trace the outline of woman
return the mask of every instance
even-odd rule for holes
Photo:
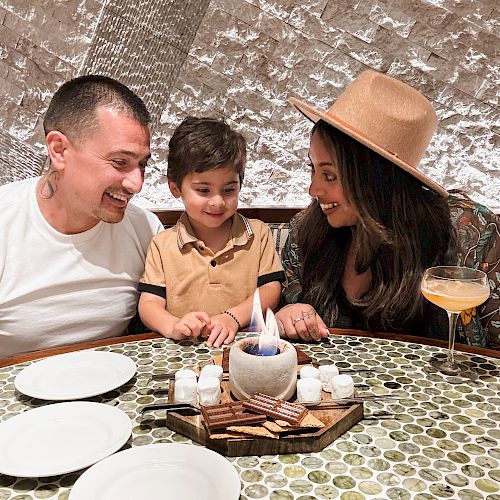
[[[319,112],[311,106],[293,98],[291,103],[314,123],[309,152],[312,173],[309,192],[313,198],[312,204],[292,221],[289,236],[282,255],[287,278],[282,295],[285,306],[276,314],[284,336],[318,340],[328,335],[326,326],[384,331],[399,331],[410,334],[447,338],[446,312],[425,300],[419,290],[424,269],[436,265],[463,265],[483,269],[488,273],[492,292],[487,302],[476,310],[464,312],[457,330],[457,340],[485,347],[500,348],[500,221],[492,212],[457,193],[451,194],[417,170],[419,163],[437,126],[436,114],[426,98],[406,84],[374,71],[364,71],[346,90],[326,113]]]

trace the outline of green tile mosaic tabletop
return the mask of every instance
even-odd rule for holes
[[[469,364],[478,376],[475,380],[456,379],[439,374],[428,363],[432,356],[447,353],[443,348],[395,341],[345,336],[333,336],[320,344],[301,344],[301,349],[320,363],[334,362],[339,368],[359,369],[354,379],[360,394],[395,394],[403,398],[392,402],[365,402],[365,418],[320,453],[229,458],[241,478],[241,499],[269,498],[273,500],[339,499],[343,500],[386,499],[394,500],[419,499],[500,500],[500,360],[471,354],[457,354],[459,359]],[[178,344],[166,339],[153,339],[98,348],[132,357],[138,368],[137,375],[128,383],[118,389],[89,400],[116,406],[126,412],[133,421],[133,433],[125,448],[155,443],[192,442],[165,427],[165,414],[160,411],[149,414],[141,420],[138,412],[143,405],[160,401],[167,397],[164,382],[149,382],[152,374],[189,367],[208,360],[222,351],[190,342]],[[24,479],[0,475],[0,500],[67,499],[72,486],[82,472],[47,478]],[[24,411],[48,403],[15,393],[14,378],[29,362],[0,369],[0,423]]]

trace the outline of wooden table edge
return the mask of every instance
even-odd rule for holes
[[[394,340],[410,343],[448,348],[448,342],[443,340],[395,333],[375,332],[355,330],[330,328],[329,327],[330,335],[349,335],[367,338]],[[467,344],[455,343],[455,350],[457,351],[486,356],[494,358],[500,359],[500,350],[498,350],[473,346]]]
[[[0,359],[0,368],[35,360],[64,353],[123,343],[163,338],[158,334],[152,333],[131,335],[115,337],[93,341],[61,346],[48,349],[30,352],[16,355]],[[447,348],[448,344],[446,341],[409,335],[379,332],[369,332],[357,330],[329,328],[331,335],[347,335],[367,338],[371,338],[393,340],[417,344],[428,345]],[[500,359],[500,351],[491,349],[483,348],[462,344],[456,344],[454,348],[458,351]]]
[[[127,335],[73,344],[60,346],[52,348],[24,353],[0,359],[0,368],[16,364],[39,359],[56,355],[71,352],[123,343],[162,338],[161,335],[154,333],[146,333],[142,334]]]

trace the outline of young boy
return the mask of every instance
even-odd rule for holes
[[[246,157],[246,142],[242,135],[234,131],[224,122],[216,119],[187,117],[174,132],[169,143],[167,178],[170,191],[177,198],[182,198],[185,210],[176,225],[154,237],[148,250],[144,273],[140,281],[139,314],[145,325],[166,337],[178,340],[207,336],[207,345],[216,347],[232,342],[237,332],[250,323],[254,291],[258,287],[263,310],[277,307],[284,273],[268,226],[259,220],[250,220],[236,213],[240,188],[243,180]]]

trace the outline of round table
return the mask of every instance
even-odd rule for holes
[[[319,344],[301,343],[299,348],[320,364],[334,362],[338,367],[360,370],[353,376],[360,394],[396,394],[403,399],[386,402],[365,402],[365,418],[320,453],[228,458],[241,477],[241,499],[259,498],[308,500],[338,498],[342,500],[387,499],[419,499],[500,500],[500,360],[497,351],[464,348],[472,352],[457,354],[479,375],[476,380],[455,379],[437,373],[429,364],[430,357],[447,353],[443,343],[432,341],[432,345],[423,344],[420,339],[399,336],[395,339],[349,331],[352,335],[333,335]],[[133,336],[131,343],[118,339],[49,351],[50,354],[113,342],[93,348],[127,355],[137,363],[137,376],[122,387],[91,400],[116,406],[126,412],[133,421],[133,433],[126,446],[138,446],[155,443],[190,441],[166,428],[159,412],[140,418],[139,411],[143,405],[164,400],[166,396],[165,382],[150,381],[151,375],[197,365],[221,354],[221,349],[209,349],[202,343],[183,342],[179,343],[152,335]],[[71,487],[83,471],[54,477],[26,479],[0,475],[0,500],[67,499]],[[31,408],[49,404],[17,393],[14,388],[14,377],[32,362],[24,359],[42,357],[48,353],[18,356],[2,363],[21,361],[0,368],[0,422]]]

